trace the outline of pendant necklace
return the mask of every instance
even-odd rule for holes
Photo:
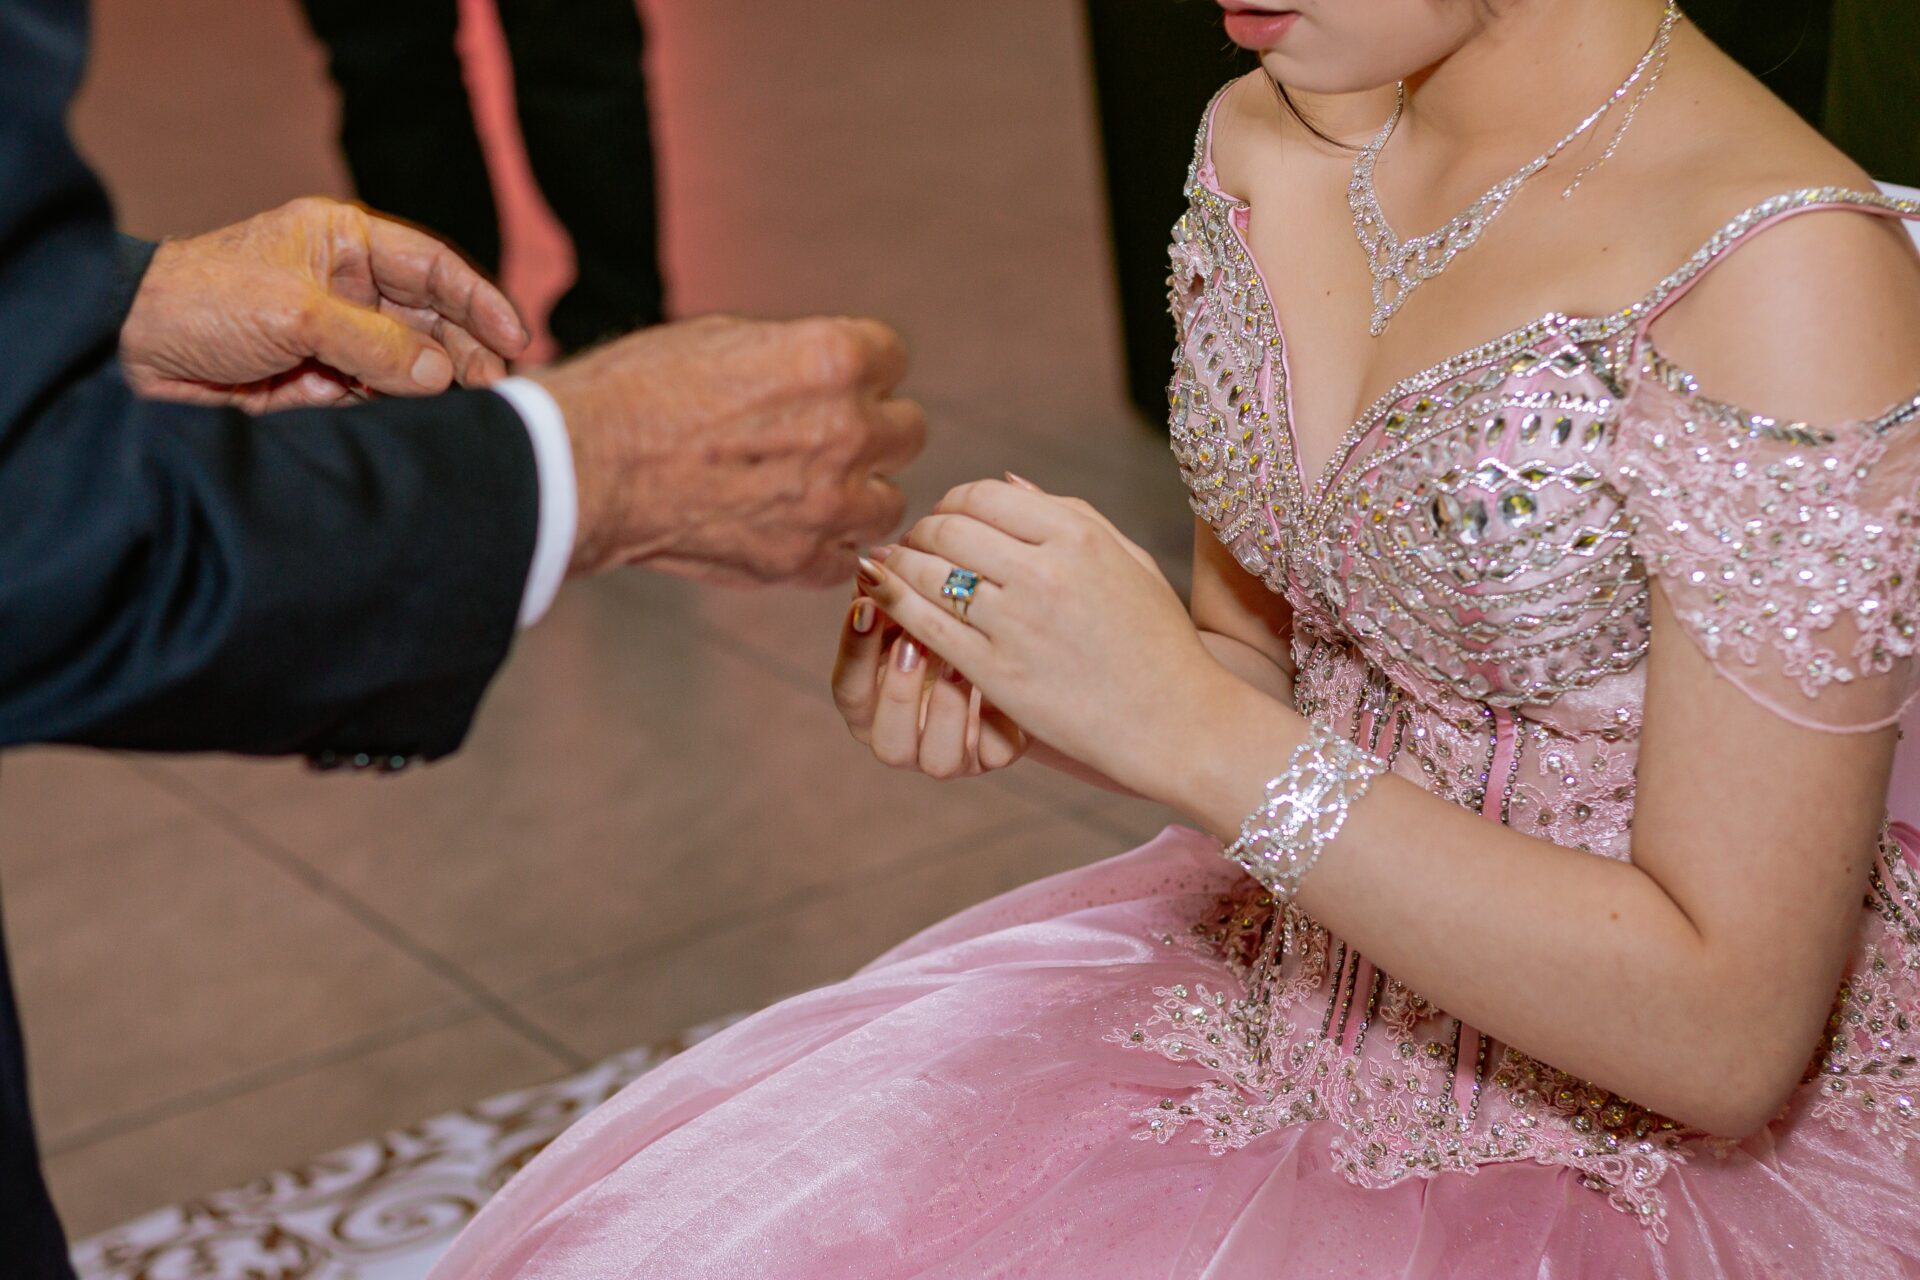
[[[1369,331],[1376,337],[1384,333],[1391,319],[1420,285],[1442,273],[1455,258],[1475,244],[1488,224],[1503,211],[1518,190],[1585,134],[1626,97],[1633,95],[1615,133],[1603,153],[1578,171],[1561,195],[1569,198],[1584,180],[1615,154],[1640,107],[1662,74],[1680,12],[1674,3],[1669,3],[1654,41],[1626,79],[1593,112],[1543,154],[1497,184],[1436,232],[1402,241],[1391,228],[1379,201],[1373,174],[1380,154],[1397,127],[1406,103],[1405,82],[1399,85],[1395,109],[1386,124],[1356,158],[1348,194],[1356,233],[1367,254],[1373,280],[1373,312]]]

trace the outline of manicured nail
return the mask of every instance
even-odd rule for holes
[[[892,545],[885,545],[872,548],[869,553],[871,559],[877,562],[883,562],[891,556],[896,548]]]
[[[922,659],[922,651],[916,642],[908,637],[903,637],[896,648],[896,660],[898,668],[902,673],[911,673],[919,669]]]
[[[1039,486],[1019,475],[1008,470],[1005,475],[1008,482],[1028,490],[1039,491]]]
[[[852,629],[856,634],[865,635],[871,632],[875,619],[875,607],[871,600],[862,599],[855,605],[852,615]]]
[[[861,583],[869,588],[881,586],[883,580],[883,572],[880,566],[873,560],[866,557],[859,557],[859,578]]]
[[[436,348],[422,348],[411,370],[412,380],[419,386],[430,389],[437,389],[447,384],[452,376],[452,366],[448,356]]]

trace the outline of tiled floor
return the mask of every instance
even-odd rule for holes
[[[317,779],[290,765],[18,752],[0,769],[0,878],[32,1043],[35,1085],[55,1188],[75,1235],[526,1083],[843,973],[915,929],[1001,888],[1123,849],[1157,829],[1165,814],[1026,771],[950,786],[886,773],[847,739],[824,694],[841,595],[732,595],[633,576],[570,588],[553,617],[524,639],[459,760],[397,781]],[[659,0],[652,5],[671,267],[684,311],[873,311],[907,331],[937,436],[908,487],[922,505],[954,482],[1011,468],[1094,500],[1173,565],[1191,524],[1163,443],[1123,407],[1077,0],[983,0],[938,6],[859,0],[745,5]],[[339,190],[320,61],[288,0],[104,0],[96,5],[101,54],[77,125],[117,191],[130,229],[150,234],[200,229],[309,190]],[[510,279],[523,295],[545,296],[564,269],[530,205],[520,202]]]

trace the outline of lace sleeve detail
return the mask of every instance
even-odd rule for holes
[[[1920,628],[1920,396],[1873,421],[1825,428],[1755,416],[1703,396],[1692,378],[1648,349],[1623,415],[1621,477],[1636,549],[1664,591],[1682,625],[1720,672],[1762,705],[1798,725],[1835,731],[1869,731],[1894,723],[1916,688],[1916,635]]]

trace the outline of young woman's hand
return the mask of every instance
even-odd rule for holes
[[[833,675],[834,700],[855,739],[870,747],[878,759],[894,768],[913,769],[938,779],[972,777],[1012,765],[1028,751],[1029,739],[1007,716],[987,704],[962,676],[880,613],[871,597],[858,595],[845,620]]]
[[[1205,649],[1186,608],[1151,558],[1081,500],[1056,497],[1024,482],[985,481],[955,488],[881,562],[862,566],[867,592],[919,645],[938,653],[1029,734],[1128,787],[1151,795],[1160,763],[1200,744],[1189,740],[1208,723],[1209,706],[1236,682]],[[941,592],[955,567],[973,570],[981,579],[964,621]]]

